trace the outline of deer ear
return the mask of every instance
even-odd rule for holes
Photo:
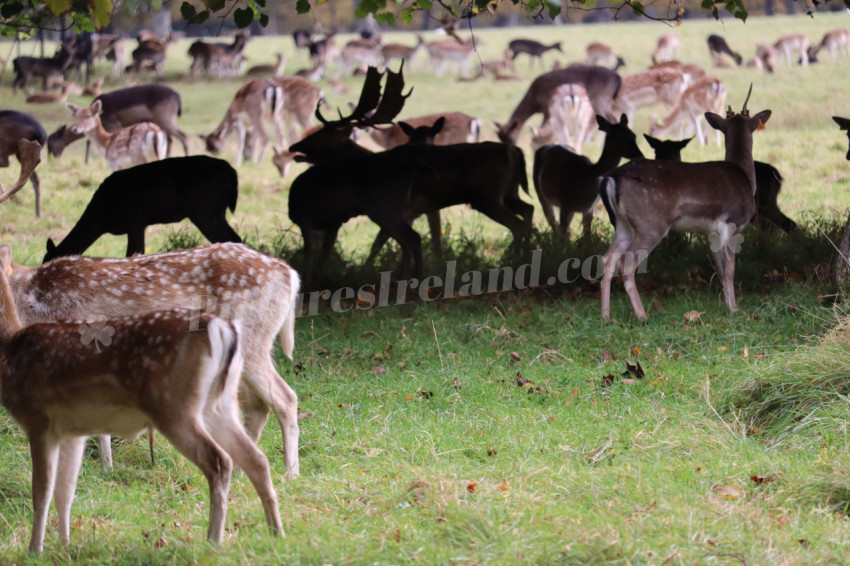
[[[677,144],[680,149],[684,149],[694,138],[695,137],[688,138],[677,142]]]
[[[446,117],[442,116],[436,120],[433,125],[431,130],[431,134],[434,135],[438,134],[443,128],[445,124],[445,118]]]
[[[727,123],[726,120],[717,114],[710,112],[706,112],[705,117],[708,123],[715,129],[725,132]]]
[[[765,110],[758,113],[750,119],[759,127],[763,128],[764,124],[766,124],[771,115],[771,110]]]
[[[66,102],[66,107],[70,109],[73,114],[75,114],[80,110],[79,106],[75,104],[70,102]]]
[[[620,125],[627,126],[628,126],[628,119],[626,115],[627,114],[622,113],[620,119]]]
[[[403,132],[409,137],[411,137],[414,131],[414,128],[409,124],[405,122],[399,120],[398,125]]]
[[[102,102],[99,98],[92,103],[90,107],[92,111],[96,114],[100,114],[102,107]]]
[[[850,119],[837,116],[833,116],[832,118],[840,128],[842,130],[846,130],[850,129]]]
[[[660,144],[660,140],[649,135],[645,133],[643,135],[646,140],[653,149],[658,149],[658,145]]]

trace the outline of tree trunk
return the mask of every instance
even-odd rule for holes
[[[153,14],[153,18],[152,25],[154,34],[161,38],[167,38],[172,31],[172,20],[171,13],[168,6],[164,6],[160,11]]]
[[[775,0],[766,0],[764,8],[766,16],[771,16],[775,15],[776,11]]]

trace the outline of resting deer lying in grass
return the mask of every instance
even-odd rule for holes
[[[723,132],[726,138],[726,160],[718,162],[682,163],[663,161],[633,161],[611,172],[600,181],[601,196],[615,229],[614,239],[604,258],[604,270],[601,288],[602,319],[607,321],[610,316],[610,287],[615,272],[619,269],[636,316],[643,321],[647,317],[635,285],[635,270],[671,229],[708,234],[723,289],[726,303],[731,312],[737,310],[734,287],[735,254],[741,231],[751,220],[756,210],[754,197],[756,184],[752,153],[752,134],[766,123],[772,112],[768,109],[751,117],[747,108],[749,92],[740,113],[734,113],[730,107],[725,118],[707,111],[706,118],[711,126]]]
[[[755,198],[757,219],[769,221],[787,233],[797,229],[796,223],[779,210],[777,199],[782,187],[783,177],[775,167],[767,163],[754,161],[756,185]],[[693,138],[679,141],[659,140],[648,135],[643,134],[647,141],[654,150],[656,160],[661,160],[681,162],[681,151]]]
[[[12,267],[10,246],[0,244],[0,353],[4,362],[0,376],[0,398],[5,409],[18,422],[28,437],[32,462],[33,525],[29,550],[42,552],[50,498],[55,500],[61,541],[69,544],[70,512],[87,436],[110,433],[132,438],[153,426],[204,473],[210,489],[210,520],[207,539],[218,545],[223,537],[231,475],[234,464],[242,468],[258,492],[271,533],[281,534],[282,526],[268,460],[247,435],[239,419],[237,395],[243,365],[239,324],[184,308],[96,321],[96,327],[103,330],[87,340],[81,333],[82,320],[21,325],[6,274]]]
[[[59,258],[39,267],[32,268],[11,264],[9,279],[19,315],[25,324],[63,319],[79,319],[139,315],[149,311],[182,307],[230,318],[240,323],[242,328],[241,346],[245,355],[245,364],[240,393],[240,403],[248,435],[256,442],[267,420],[271,408],[279,420],[284,442],[284,461],[288,478],[299,476],[298,445],[297,396],[277,372],[272,353],[275,338],[279,333],[282,350],[292,360],[299,276],[285,261],[257,252],[241,244],[226,243],[153,255],[103,259],[78,256]],[[108,439],[100,439],[101,459],[107,467],[111,467],[111,451]]]
[[[145,228],[150,225],[177,222],[187,218],[212,242],[241,242],[241,237],[227,224],[226,210],[235,211],[238,194],[238,178],[234,169],[226,161],[206,156],[191,156],[171,158],[115,172],[105,179],[95,192],[82,215],[65,239],[57,245],[48,239],[45,262],[57,257],[83,254],[102,234],[128,235],[127,256],[145,253]]]
[[[554,232],[569,237],[570,231],[569,227],[574,214],[582,213],[583,237],[590,236],[594,205],[599,197],[598,181],[599,177],[616,167],[623,158],[634,159],[644,157],[636,144],[635,135],[629,128],[626,116],[622,115],[619,122],[610,123],[598,114],[596,118],[600,130],[606,133],[602,154],[597,162],[593,163],[586,157],[577,154],[562,145],[546,145],[536,151],[532,175],[535,188],[547,221]],[[560,224],[555,220],[554,209],[557,205],[560,210]]]
[[[84,133],[98,147],[104,151],[107,162],[113,171],[167,158],[168,144],[167,134],[158,126],[151,122],[142,122],[110,133],[103,126],[99,115],[102,107],[101,100],[95,100],[89,107],[81,107],[71,103],[65,103],[74,115],[74,124],[71,129],[76,133]]]
[[[31,115],[21,112],[10,110],[1,110],[0,115],[0,168],[8,167],[10,163],[10,156],[14,155],[22,165],[21,177],[26,172],[33,185],[35,196],[35,217],[40,217],[41,208],[40,189],[40,180],[34,168],[40,160],[40,149],[45,144],[46,132],[39,122]],[[9,191],[9,195],[3,195],[1,202],[11,197],[20,187]],[[31,142],[36,142],[37,148],[31,144],[19,145],[22,139]],[[32,159],[32,163],[25,164],[26,159]],[[24,181],[21,186],[26,183],[26,177],[23,177]]]

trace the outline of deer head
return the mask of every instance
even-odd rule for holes
[[[74,123],[71,127],[71,131],[75,133],[84,133],[95,129],[100,121],[100,113],[102,108],[102,104],[100,100],[95,100],[89,107],[81,107],[72,103],[66,103],[66,106],[70,109],[73,114],[75,119]]]
[[[18,141],[19,158],[21,165],[21,169],[19,177],[15,184],[8,190],[0,184],[0,204],[10,198],[24,186],[41,160],[40,155],[41,145],[37,142],[22,139]]]

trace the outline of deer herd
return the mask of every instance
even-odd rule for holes
[[[782,175],[774,166],[753,159],[753,135],[767,124],[771,110],[750,114],[751,86],[739,112],[732,109],[724,82],[698,66],[675,61],[681,43],[674,32],[659,37],[649,69],[622,76],[616,71],[628,62],[601,41],[587,45],[585,61],[540,74],[530,84],[505,122],[495,124],[498,141],[483,141],[482,120],[461,112],[443,112],[396,121],[410,95],[401,69],[414,67],[419,53],[427,54],[438,77],[457,64],[462,80],[476,80],[489,71],[497,79],[515,79],[514,59],[524,53],[531,69],[544,66],[543,54],[564,51],[560,42],[547,45],[526,38],[510,41],[501,60],[481,62],[478,77],[468,77],[481,39],[453,36],[429,42],[417,33],[415,45],[385,43],[378,34],[337,45],[336,34],[298,30],[295,47],[309,51],[312,67],[284,77],[286,55],[278,52],[276,63],[251,67],[216,128],[200,137],[208,153],[223,154],[230,134],[236,134],[236,168],[245,157],[262,163],[274,129],[273,162],[284,177],[294,161],[306,164],[289,186],[289,217],[302,233],[304,253],[301,276],[283,260],[249,249],[226,219],[238,206],[238,173],[223,159],[190,154],[190,138],[176,125],[183,109],[179,92],[155,82],[100,94],[89,105],[68,104],[69,82],[57,93],[34,93],[32,102],[65,102],[72,121],[49,135],[31,114],[0,110],[0,167],[8,167],[12,154],[20,163],[20,176],[8,190],[0,185],[0,204],[33,182],[36,218],[41,214],[40,178],[35,171],[43,144],[58,159],[67,145],[84,137],[103,153],[112,172],[101,184],[71,231],[58,245],[49,239],[42,267],[16,265],[9,244],[0,245],[0,401],[25,432],[31,446],[33,515],[30,550],[42,551],[50,499],[56,503],[60,541],[69,543],[70,514],[86,436],[97,436],[103,465],[112,466],[110,434],[131,438],[157,429],[207,477],[210,501],[208,540],[218,544],[223,538],[229,484],[236,464],[257,490],[270,532],[283,533],[269,462],[255,444],[272,410],[281,424],[286,477],[299,476],[297,397],[275,368],[272,352],[275,336],[291,360],[300,285],[310,288],[347,220],[363,214],[380,227],[368,261],[392,238],[402,250],[399,278],[422,274],[421,237],[411,226],[419,215],[427,215],[435,255],[441,255],[441,209],[464,203],[508,229],[521,242],[531,229],[534,207],[521,197],[529,192],[526,158],[518,145],[525,125],[536,114],[543,116],[539,128],[532,127],[531,181],[550,229],[569,238],[572,215],[582,214],[582,237],[590,235],[592,217],[600,199],[615,232],[602,263],[601,314],[608,321],[612,279],[619,273],[637,319],[648,318],[634,282],[636,269],[671,229],[708,235],[727,308],[737,310],[734,283],[736,240],[753,217],[768,221],[789,232],[797,225],[778,209]],[[103,35],[84,47],[65,42],[52,58],[15,58],[13,89],[26,88],[30,78],[41,77],[45,89],[78,61],[100,56],[114,60],[113,75],[161,70],[171,39],[142,33],[132,53],[120,37]],[[777,65],[812,64],[823,49],[833,57],[848,56],[848,30],[832,30],[813,46],[803,34],[786,35],[772,45],[758,44],[753,65],[774,73]],[[189,49],[191,75],[230,77],[244,74],[247,35],[239,34],[229,43],[194,42]],[[145,256],[145,227],[189,218],[212,245]],[[314,80],[330,70],[365,76],[359,99],[348,115],[326,119],[324,93]],[[723,162],[682,163],[681,152],[693,134],[705,146],[709,129],[726,142]],[[101,259],[80,256],[104,233],[127,234],[127,258]],[[652,122],[647,138],[656,159],[645,159],[632,128],[637,111],[660,105],[668,114]],[[745,61],[720,35],[707,37],[712,62],[717,68]],[[595,134],[605,139],[596,162],[580,153]],[[182,142],[183,157],[169,157],[173,137]],[[318,255],[313,250],[316,231],[323,235]],[[834,117],[842,130],[850,130],[850,120]]]

